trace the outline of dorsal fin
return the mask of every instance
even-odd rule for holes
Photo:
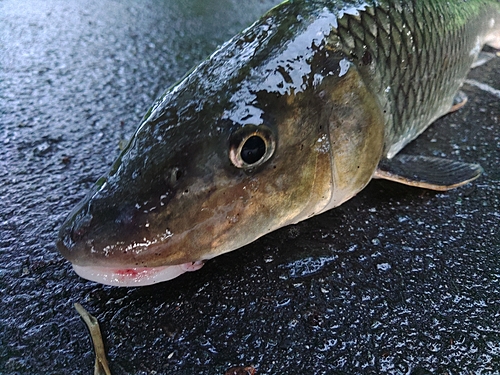
[[[373,177],[376,178],[389,180],[412,186],[441,191],[449,190],[463,185],[479,177],[483,171],[482,167],[477,164],[472,164],[440,158],[399,154],[391,159],[382,159]]]

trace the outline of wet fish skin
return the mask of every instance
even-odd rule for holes
[[[495,1],[473,1],[466,4],[455,1],[380,1],[372,3],[354,16],[340,18],[330,42],[339,46],[356,65],[364,81],[378,99],[385,114],[386,127],[385,154],[390,158],[399,152],[406,144],[417,136],[433,121],[449,111],[451,102],[484,43],[488,42],[500,47],[498,40],[498,11],[499,3]],[[491,21],[496,23],[489,34],[486,30]]]
[[[129,144],[106,175],[99,180],[89,194],[72,212],[60,230],[58,248],[79,272],[101,266],[97,281],[118,285],[133,285],[141,272],[205,260],[240,247],[277,228],[300,221],[341,204],[362,190],[374,175],[381,160],[389,160],[437,118],[445,114],[482,45],[487,43],[500,47],[500,4],[495,0],[448,1],[434,0],[404,1],[287,1],[274,8],[252,26],[229,41],[153,104]],[[242,162],[240,155],[244,141],[252,136],[260,138],[266,151],[255,164]],[[144,283],[162,281],[145,276]]]

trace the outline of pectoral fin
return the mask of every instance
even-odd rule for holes
[[[481,166],[477,164],[472,164],[440,158],[422,156],[404,155],[397,155],[391,159],[383,159],[379,164],[373,178],[385,179],[412,186],[441,191],[449,190],[465,184],[479,177],[483,171]]]
[[[467,95],[462,91],[458,91],[455,96],[453,102],[452,106],[449,111],[448,113],[451,113],[456,111],[463,107],[466,103],[467,103],[468,99]]]
[[[481,51],[472,65],[471,68],[475,68],[485,64],[486,63],[495,58],[499,55],[498,54],[482,51]]]

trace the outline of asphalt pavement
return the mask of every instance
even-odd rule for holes
[[[477,181],[444,194],[375,180],[360,194],[342,206],[304,222],[276,231],[241,249],[209,261],[201,270],[158,285],[131,289],[102,286],[79,278],[54,247],[59,225],[96,179],[106,172],[154,99],[228,38],[252,22],[278,1],[194,0],[112,1],[2,0],[0,8],[0,374],[91,374],[95,365],[89,334],[73,306],[78,301],[100,321],[112,374],[222,374],[232,366],[253,366],[259,374],[500,374],[500,57],[472,71],[464,90],[470,96],[466,107],[439,120],[407,148],[407,153],[444,157],[481,164],[486,172]]]

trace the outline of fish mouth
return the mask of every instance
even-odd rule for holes
[[[83,266],[72,264],[74,270],[79,276],[88,280],[107,285],[125,287],[145,286],[154,284],[173,279],[186,272],[196,271],[202,267],[204,263],[203,261],[197,261],[177,265],[150,267],[133,267],[127,268],[99,266]]]

